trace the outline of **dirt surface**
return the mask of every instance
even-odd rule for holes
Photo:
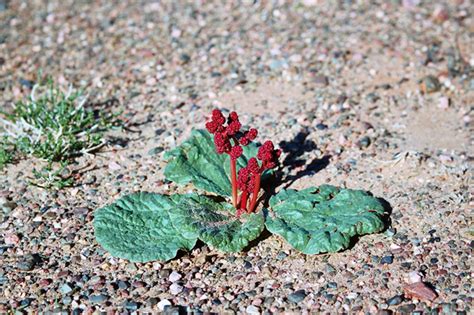
[[[467,314],[472,312],[472,201],[470,181],[473,152],[471,119],[474,96],[474,4],[470,1],[425,1],[327,2],[321,1],[244,3],[124,2],[93,1],[90,5],[79,1],[0,1],[0,106],[7,109],[14,101],[27,96],[39,70],[52,77],[65,88],[71,84],[88,92],[90,101],[101,102],[115,98],[114,108],[122,111],[127,128],[108,133],[109,145],[97,154],[78,158],[74,168],[80,170],[76,186],[59,191],[46,191],[28,184],[31,171],[42,163],[33,159],[19,161],[0,172],[0,312],[25,313],[47,312],[80,314],[107,311],[133,312],[182,311],[228,313],[395,313]],[[201,244],[171,261],[137,264],[111,257],[95,241],[92,224],[94,210],[136,190],[169,193],[188,191],[165,180],[163,153],[183,141],[193,128],[202,128],[212,108],[238,111],[243,123],[259,127],[259,140],[270,139],[285,146],[282,184],[278,186],[298,189],[326,183],[369,191],[388,202],[391,208],[391,224],[384,233],[360,237],[351,248],[341,253],[307,256],[298,253],[277,236],[266,235],[245,253],[222,254]],[[432,302],[427,296],[414,296],[407,285],[421,280],[436,297]]]

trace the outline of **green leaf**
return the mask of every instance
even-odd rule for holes
[[[161,260],[165,261],[175,257],[179,249],[189,250],[193,248],[197,240],[194,234],[187,233],[173,226],[168,213],[175,210],[181,200],[187,198],[186,194],[170,196],[150,193],[135,193],[121,198],[114,203],[99,209],[95,212],[94,223],[95,235],[98,242],[103,248],[110,252],[112,256],[123,258],[136,262],[145,262],[155,260]]]
[[[188,198],[182,199],[176,211],[169,212],[175,226],[179,227],[190,234],[195,234],[204,242],[210,246],[224,252],[236,252],[240,251],[260,235],[264,227],[264,220],[263,213],[242,214],[239,219],[235,216],[234,209],[228,202],[220,202],[211,197],[198,195],[188,195]]]
[[[351,238],[355,236],[373,233],[383,230],[384,226],[382,218],[384,214],[384,208],[380,201],[363,191],[357,190],[343,189],[327,185],[299,191],[293,190],[283,190],[270,199],[270,206],[272,210],[267,217],[266,226],[269,231],[286,239],[293,247],[306,254],[314,254],[326,252],[334,252],[345,249],[349,246]]]
[[[230,157],[226,154],[217,154],[214,147],[213,136],[205,130],[193,130],[191,137],[179,146],[167,152],[164,157],[168,162],[164,172],[167,179],[181,185],[193,183],[196,188],[221,195],[226,196],[231,196],[230,167]],[[249,158],[257,155],[257,146],[254,142],[243,148],[245,152],[237,161],[237,170],[246,166]]]

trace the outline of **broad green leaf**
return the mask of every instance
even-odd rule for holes
[[[182,199],[176,211],[170,212],[170,215],[176,227],[179,227],[190,234],[194,233],[204,242],[210,246],[224,252],[236,252],[240,251],[260,235],[264,227],[264,218],[262,213],[242,214],[239,219],[235,215],[234,208],[227,202],[220,202],[211,197],[198,195],[188,195],[189,198]]]
[[[150,193],[135,193],[121,198],[114,203],[99,209],[95,212],[94,223],[95,235],[98,242],[103,248],[110,252],[112,256],[123,258],[136,262],[145,262],[155,260],[161,260],[165,261],[175,257],[179,249],[189,250],[193,248],[197,240],[194,235],[173,227],[168,213],[174,211],[183,198],[187,198],[186,194],[170,196]]]
[[[267,217],[266,226],[269,231],[286,239],[293,247],[306,254],[314,254],[326,252],[334,252],[345,249],[349,246],[351,238],[355,236],[373,233],[383,230],[384,226],[382,218],[384,214],[384,208],[380,201],[363,191],[357,190],[343,189],[328,185],[321,186],[300,191],[292,190],[283,190],[270,199],[270,206],[272,210]]]
[[[167,179],[181,185],[187,184],[191,182],[196,188],[221,195],[226,196],[231,196],[230,167],[230,157],[226,154],[217,154],[214,147],[213,136],[205,130],[193,130],[190,138],[179,146],[167,152],[164,157],[168,162],[164,172]],[[237,161],[237,170],[246,166],[249,158],[257,155],[257,145],[252,143],[244,148],[244,153]]]

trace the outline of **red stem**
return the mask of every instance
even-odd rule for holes
[[[247,191],[243,191],[241,195],[240,208],[241,210],[246,211],[247,211],[247,205],[248,195]]]
[[[233,205],[237,210],[237,194],[238,196],[237,187],[237,179],[236,164],[236,160],[233,160],[231,157],[230,159],[231,174],[232,192],[232,199]]]
[[[255,209],[259,193],[260,189],[260,182],[261,176],[259,173],[257,176],[256,174],[254,190],[252,196],[252,198],[249,209],[249,213],[252,213]]]

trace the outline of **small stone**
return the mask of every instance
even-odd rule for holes
[[[406,278],[407,283],[411,284],[415,283],[420,282],[422,281],[422,277],[420,273],[416,271],[413,271],[409,273]]]
[[[63,295],[67,294],[71,292],[72,292],[73,289],[66,283],[62,285],[59,290]]]
[[[114,171],[122,169],[121,168],[121,167],[117,162],[113,161],[111,161],[108,166],[110,170]]]
[[[352,292],[348,294],[347,297],[349,299],[356,299],[358,297],[358,293],[354,292]]]
[[[424,77],[421,82],[421,89],[425,94],[430,93],[432,93],[438,91],[441,87],[441,86],[438,79],[435,77],[430,75],[425,77]]]
[[[317,75],[314,77],[314,81],[316,84],[325,86],[329,84],[328,78],[326,76],[322,75]]]
[[[436,23],[442,23],[449,19],[449,13],[447,9],[443,6],[437,6],[434,10],[432,15],[433,19]]]
[[[171,270],[169,269],[161,269],[159,272],[159,277],[162,278],[168,278],[171,273]]]
[[[6,11],[5,10],[9,7],[7,6],[8,2],[7,0],[6,0],[0,0],[0,12]]]
[[[4,237],[4,241],[6,245],[15,245],[19,243],[20,241],[20,239],[17,234],[11,233],[6,233]]]
[[[441,109],[447,109],[449,107],[450,103],[450,99],[448,97],[444,97],[444,96],[439,98],[439,102],[438,107]]]
[[[380,264],[391,264],[393,263],[393,259],[394,257],[390,255],[389,256],[385,256],[381,259]]]
[[[73,213],[78,216],[88,215],[87,214],[89,213],[89,209],[85,207],[78,207],[73,210]]]
[[[380,98],[376,93],[372,92],[368,94],[367,94],[366,98],[369,102],[373,103],[377,102]]]
[[[256,314],[260,314],[259,308],[253,305],[249,305],[248,307],[247,305],[246,312],[248,314],[252,314],[250,315]]]
[[[0,202],[0,208],[1,208],[3,213],[7,214],[9,213],[17,207],[17,204],[14,202],[7,201],[5,202]]]
[[[129,287],[129,283],[125,281],[120,281],[122,280],[118,281],[117,286],[118,284],[118,288],[124,290],[122,289],[127,289]]]
[[[126,266],[126,270],[131,273],[135,273],[138,270],[135,264],[134,263],[130,263]]]
[[[169,278],[168,278],[170,282],[175,282],[181,279],[182,278],[181,274],[177,273],[179,272],[173,271],[169,276]]]
[[[72,300],[72,297],[70,296],[66,296],[62,299],[62,303],[65,305],[67,305],[71,304]]]
[[[31,255],[26,255],[19,260],[17,264],[17,267],[18,269],[28,271],[33,270],[36,265],[41,262],[41,259],[39,255],[35,254]]]
[[[398,312],[396,313],[403,314],[409,314],[416,308],[415,304],[405,304],[407,305],[403,305],[397,308]]]
[[[371,142],[371,141],[370,137],[366,136],[362,137],[357,143],[358,147],[361,148],[366,148],[370,146]]]
[[[325,269],[326,272],[331,273],[335,273],[336,271],[336,270],[332,265],[328,264],[326,264]]]
[[[330,282],[327,284],[328,288],[335,289],[337,288],[337,283],[335,282]]]
[[[387,299],[387,304],[391,306],[397,305],[401,303],[402,303],[403,300],[401,296],[399,295],[397,295],[393,297],[388,300]]]
[[[147,306],[151,306],[152,307],[158,304],[159,302],[158,298],[150,298],[147,302]]]
[[[408,285],[403,288],[404,290],[405,296],[409,298],[416,298],[420,300],[424,300],[433,301],[437,298],[437,293],[432,289],[425,284],[421,282],[416,282],[418,283],[413,283]]]
[[[305,290],[298,290],[292,293],[288,296],[288,300],[294,303],[298,303],[304,300],[307,294],[306,294]]]
[[[160,301],[159,301],[157,305],[159,310],[162,311],[164,310],[166,306],[171,306],[171,302],[168,300],[164,299]]]
[[[148,155],[151,156],[157,155],[158,154],[164,151],[165,150],[161,147],[157,147],[153,148],[148,151]]]
[[[98,294],[100,295],[93,295],[89,296],[89,300],[91,303],[95,303],[99,304],[105,302],[107,300],[108,296],[103,294]]]
[[[137,302],[131,301],[126,301],[125,303],[124,301],[124,305],[123,303],[125,309],[133,311],[137,310],[139,306]]]
[[[183,287],[180,285],[176,283],[173,283],[170,287],[170,292],[171,294],[176,295],[183,291]]]
[[[328,127],[327,125],[322,123],[318,123],[316,126],[317,129],[320,130],[324,130],[328,128]]]

